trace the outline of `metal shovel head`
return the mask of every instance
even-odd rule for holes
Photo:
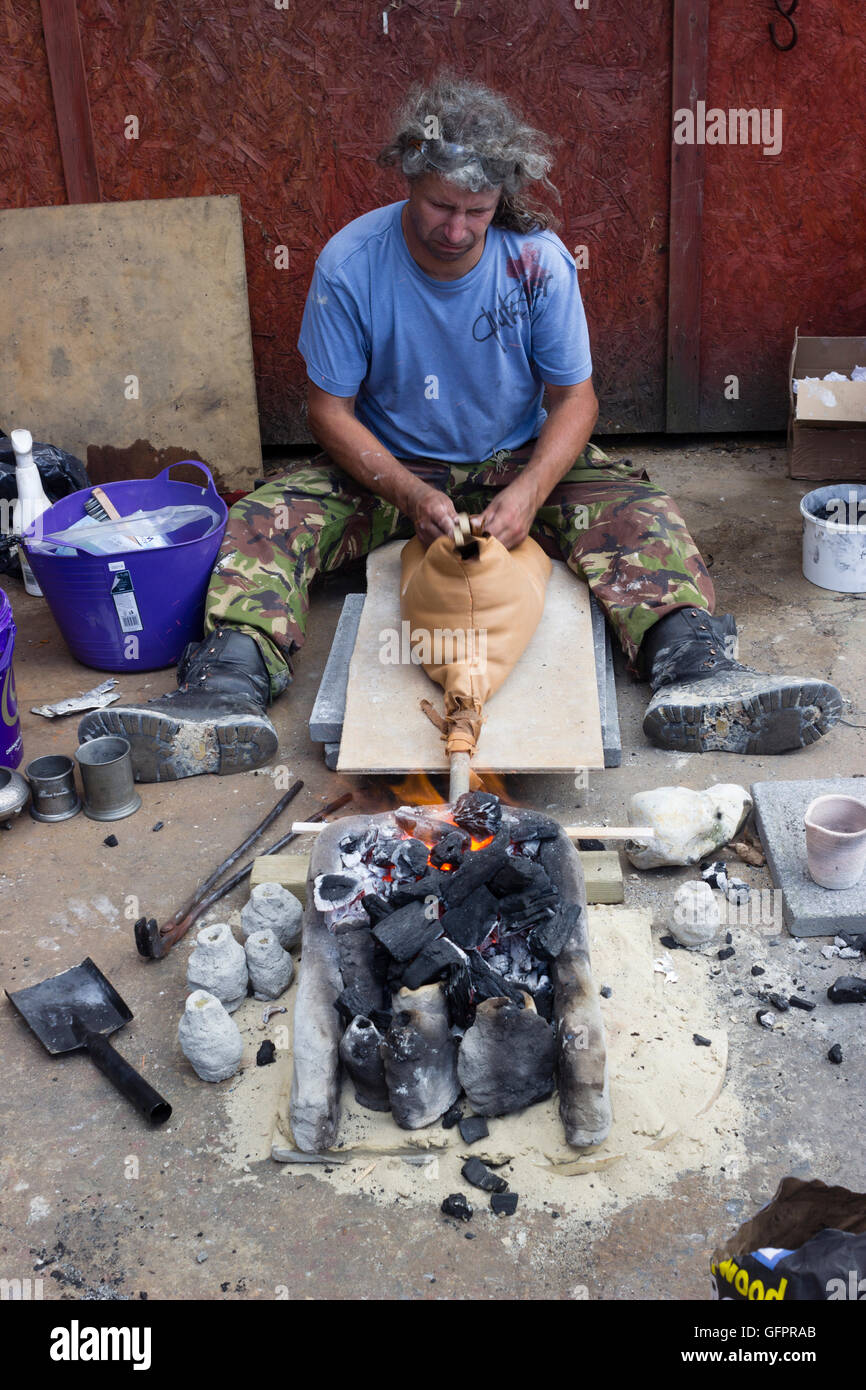
[[[6,991],[7,997],[51,1055],[62,1054],[84,1046],[75,1024],[82,1025],[88,1030],[106,1035],[115,1031],[133,1018],[132,1012],[93,961],[88,957],[78,965],[40,983],[15,992]]]

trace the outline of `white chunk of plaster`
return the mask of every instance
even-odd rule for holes
[[[216,996],[229,1012],[233,1012],[247,996],[248,974],[246,955],[243,947],[235,939],[228,924],[216,923],[201,929],[196,935],[197,944],[190,956],[187,969],[187,985],[192,990],[204,990]]]
[[[272,930],[266,929],[252,934],[246,938],[245,949],[250,982],[256,999],[271,1000],[278,998],[289,986],[295,970],[291,956],[283,948]]]
[[[243,1044],[239,1028],[217,997],[203,989],[198,989],[188,997],[178,1028],[178,1038],[182,1051],[201,1079],[210,1082],[222,1081],[234,1075],[238,1068],[243,1054]]]
[[[713,940],[718,933],[721,921],[720,907],[709,884],[701,880],[693,880],[682,884],[675,893],[673,909],[669,925],[671,933],[680,944],[693,949],[700,947]]]
[[[634,867],[646,869],[670,865],[693,865],[730,842],[745,822],[752,808],[751,798],[744,787],[734,784],[715,784],[702,792],[679,786],[666,786],[639,792],[631,797],[628,807],[628,824],[652,827],[654,836],[645,841],[625,841],[625,850]]]
[[[282,948],[287,951],[299,944],[301,937],[303,908],[299,899],[287,889],[278,883],[261,883],[253,888],[249,899],[241,912],[241,928],[245,939],[255,932],[269,929],[273,932]]]

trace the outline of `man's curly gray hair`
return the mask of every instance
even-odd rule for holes
[[[553,139],[526,123],[506,97],[476,82],[441,72],[431,85],[413,84],[395,116],[393,137],[378,155],[377,163],[386,166],[399,166],[410,182],[434,171],[456,186],[473,192],[499,188],[500,198],[492,221],[494,226],[525,232],[559,225],[549,209],[532,201],[526,190],[537,181],[559,200],[559,193],[547,176],[552,164]]]

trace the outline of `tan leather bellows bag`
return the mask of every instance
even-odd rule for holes
[[[551,561],[531,537],[510,551],[491,536],[469,537],[468,523],[463,522],[462,544],[441,536],[425,551],[416,536],[402,550],[401,614],[411,625],[412,644],[429,676],[445,690],[445,719],[426,701],[421,702],[425,712],[442,731],[448,753],[474,752],[481,729],[483,707],[489,696],[499,689],[526,648],[540,621],[544,606],[546,586],[552,570]]]

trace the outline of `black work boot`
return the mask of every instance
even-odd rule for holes
[[[120,735],[130,741],[136,781],[147,783],[165,781],[206,773],[225,775],[257,768],[269,762],[279,746],[276,731],[266,715],[270,687],[268,673],[258,645],[251,636],[225,626],[198,643],[189,644],[178,663],[178,690],[141,704],[120,704],[87,714],[78,725],[81,743],[104,735]]]
[[[836,723],[842,714],[842,698],[835,686],[821,680],[761,674],[736,662],[736,623],[730,615],[711,616],[705,609],[681,608],[665,616],[646,633],[641,649],[653,693],[642,728],[653,744],[680,751],[776,754],[811,744]]]

